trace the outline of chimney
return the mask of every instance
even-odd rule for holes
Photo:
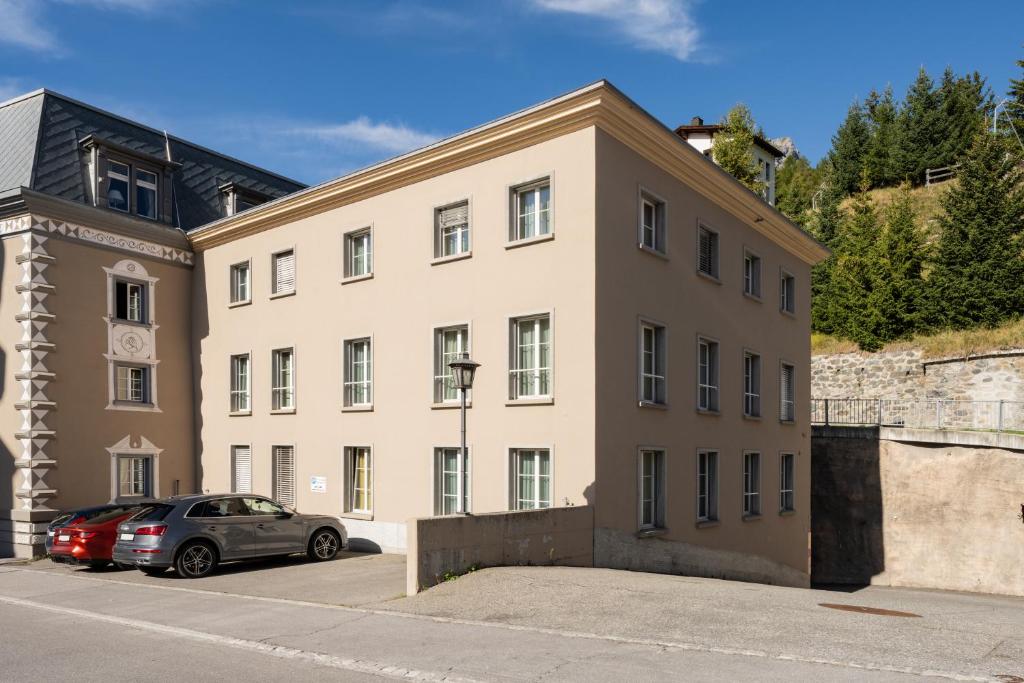
[[[694,116],[691,120],[690,125],[693,126],[703,126],[704,122],[702,118],[698,116]]]

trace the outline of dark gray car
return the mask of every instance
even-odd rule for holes
[[[147,573],[160,573],[173,566],[182,577],[197,578],[209,575],[220,562],[304,552],[314,561],[332,560],[348,543],[347,531],[338,517],[300,514],[265,497],[241,494],[205,494],[173,497],[147,504],[140,512],[119,525],[112,556],[115,563],[134,566]]]

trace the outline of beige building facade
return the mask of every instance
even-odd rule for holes
[[[809,582],[809,394],[810,266],[826,255],[825,249],[607,83],[600,82],[415,152],[200,227],[189,234],[195,260],[192,300],[196,448],[202,489],[269,493],[306,511],[341,515],[357,545],[404,552],[406,523],[411,517],[590,504],[595,510],[595,565],[799,584]],[[481,364],[468,408],[468,458],[460,458],[458,397],[446,380],[448,362],[464,351]]]

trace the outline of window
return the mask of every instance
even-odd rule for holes
[[[698,338],[698,409],[704,411],[719,411],[719,346],[717,342],[702,338]]]
[[[665,246],[665,203],[649,194],[643,193],[640,200],[640,243],[642,247],[664,254],[666,250]]]
[[[795,277],[783,270],[780,279],[780,309],[787,313],[795,314]]]
[[[664,326],[647,323],[642,323],[640,328],[641,344],[641,374],[640,379],[641,403],[666,404],[666,330]]]
[[[230,382],[230,411],[234,413],[246,413],[251,411],[250,394],[250,354],[231,355],[230,362],[231,371]]]
[[[469,351],[469,330],[467,324],[444,328],[435,329],[434,354],[434,402],[438,403],[459,401],[459,390],[455,387],[449,364]]]
[[[639,520],[641,529],[664,528],[664,452],[660,450],[641,450],[639,456],[639,488],[638,492],[639,506]]]
[[[510,241],[522,240],[547,235],[552,233],[550,197],[550,184],[548,179],[512,189],[514,223]]]
[[[249,302],[251,299],[250,276],[250,266],[249,262],[243,262],[231,266],[230,271],[230,304]]]
[[[512,453],[514,490],[513,494],[512,509],[523,510],[546,508],[550,507],[552,502],[550,451],[546,449],[513,449]]]
[[[470,247],[469,204],[467,200],[444,207],[435,209],[435,218],[434,257],[439,258],[449,257],[469,253]]]
[[[158,214],[157,207],[157,183],[158,177],[156,173],[139,169],[136,169],[136,213],[141,216],[155,220]]]
[[[116,365],[116,400],[124,402],[149,403],[149,368],[140,366]]]
[[[295,398],[294,389],[295,385],[294,368],[294,353],[292,348],[273,350],[272,355],[272,410],[278,411],[285,410],[293,410],[295,406]]]
[[[115,304],[114,315],[119,320],[144,324],[148,323],[147,316],[146,296],[147,286],[139,283],[122,280],[115,280]]]
[[[372,274],[372,231],[368,228],[345,235],[345,259],[344,278],[351,278],[365,276]]]
[[[744,253],[744,294],[757,298],[761,298],[761,258],[749,251]]]
[[[702,225],[698,229],[698,271],[701,273],[717,279],[719,276],[719,234]]]
[[[223,498],[221,499],[211,500],[201,503],[195,505],[186,513],[186,517],[195,518],[216,518],[239,517],[249,517],[250,511],[241,498]]]
[[[343,401],[345,406],[368,406],[372,404],[372,355],[371,342],[369,338],[347,340],[344,344],[344,375],[343,379],[344,395]]]
[[[760,399],[760,387],[761,359],[759,355],[751,352],[745,352],[743,362],[744,392],[744,401],[743,405],[744,415],[750,417],[757,417],[761,416]]]
[[[251,515],[256,516],[274,516],[278,517],[287,514],[287,511],[279,504],[263,498],[244,498],[243,500]]]
[[[272,295],[280,295],[294,293],[296,276],[295,269],[295,257],[294,250],[286,250],[273,255],[272,259],[273,265],[272,272],[273,276],[272,287]]]
[[[252,493],[252,471],[251,446],[247,445],[233,445],[231,448],[231,490],[234,493]]]
[[[296,499],[295,472],[295,452],[293,446],[276,445],[272,447],[272,453],[273,479],[272,484],[273,498],[281,504],[294,508]]]
[[[346,451],[346,466],[348,487],[346,492],[347,500],[346,511],[363,514],[372,514],[373,476],[371,451],[369,447],[348,447]]]
[[[462,458],[460,448],[436,448],[435,453],[435,515],[442,515],[456,514],[469,511],[469,492],[470,488],[469,465],[469,454]]]
[[[795,459],[794,453],[782,453],[780,456],[780,511],[786,512],[795,510],[794,495]]]
[[[549,314],[512,320],[511,326],[512,344],[512,366],[510,370],[510,399],[520,399],[545,398],[551,395],[551,356],[550,319]]]
[[[702,521],[711,521],[718,519],[717,498],[718,476],[718,451],[702,450],[698,452],[697,485],[697,520]]]
[[[760,453],[754,452],[745,452],[743,456],[743,516],[755,516],[761,514],[760,499]]]
[[[782,362],[780,370],[780,420],[787,422],[791,422],[795,420],[795,407],[794,392],[795,366]]]
[[[152,458],[147,456],[118,456],[118,497],[151,497],[152,467]]]
[[[108,208],[124,212],[130,212],[129,201],[130,167],[126,164],[109,160],[107,174],[107,204]]]

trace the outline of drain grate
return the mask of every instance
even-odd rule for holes
[[[819,603],[819,606],[831,609],[866,614],[895,617],[914,618],[921,618],[921,615],[912,613],[864,606],[843,604],[827,603]]]

